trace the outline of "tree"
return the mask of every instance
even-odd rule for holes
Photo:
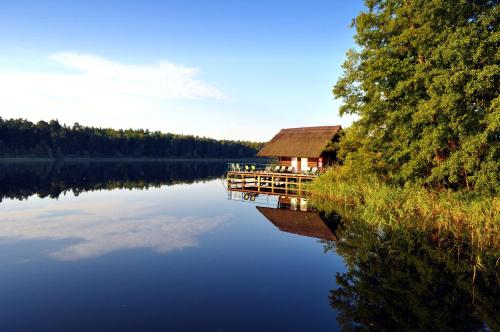
[[[147,130],[117,130],[109,128],[106,129],[82,126],[76,123],[71,127],[61,124],[56,120],[52,120],[48,123],[42,120],[36,124],[26,120],[18,119],[5,120],[0,117],[0,157],[13,157],[17,156],[36,157],[122,157],[155,158],[189,157],[204,158],[231,158],[254,157],[263,144],[254,142],[217,140],[201,137],[186,135],[165,134],[160,132],[151,132]]]
[[[353,22],[356,32],[355,39],[360,48],[348,52],[343,75],[334,86],[333,94],[344,101],[340,114],[354,114],[359,116],[340,143],[340,153],[346,164],[374,172],[379,176],[399,184],[412,183],[459,189],[464,188],[497,192],[499,187],[500,131],[500,55],[499,51],[500,37],[499,27],[500,7],[497,0],[364,0],[367,10],[359,14]]]

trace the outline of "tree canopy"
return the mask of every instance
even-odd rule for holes
[[[202,137],[156,132],[151,132],[147,130],[118,130],[107,128],[98,128],[81,126],[77,122],[72,126],[61,125],[56,119],[49,122],[41,121],[36,124],[22,119],[15,119],[7,120],[0,118],[0,157],[15,157],[19,156],[34,157],[119,157],[142,158],[239,158],[254,157],[263,144],[253,142],[225,140],[218,140]]]
[[[340,144],[340,155],[346,163],[364,171],[371,170],[386,180],[401,184],[410,183],[457,189],[463,188],[497,192],[499,187],[500,89],[500,35],[499,28],[500,8],[498,1],[484,0],[365,0],[366,10],[360,13],[353,22],[356,32],[355,41],[360,46],[348,52],[343,75],[333,88],[334,96],[344,101],[339,113],[357,115],[358,119],[346,133]]]

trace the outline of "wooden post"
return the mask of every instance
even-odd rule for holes
[[[288,176],[289,175],[285,176],[285,194],[288,194]]]
[[[257,177],[257,190],[260,191],[260,182],[261,178],[259,174]]]
[[[274,188],[275,178],[273,174],[271,177],[271,193],[274,193]]]

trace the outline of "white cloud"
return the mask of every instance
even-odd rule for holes
[[[64,121],[76,121],[96,123],[103,116],[116,116],[137,115],[151,110],[157,111],[162,109],[162,103],[174,100],[192,100],[203,99],[226,100],[226,96],[217,87],[200,79],[198,69],[179,65],[166,61],[150,65],[135,65],[125,64],[89,54],[67,52],[55,54],[48,57],[64,70],[45,72],[23,71],[0,68],[0,108],[4,117],[26,117],[32,119],[45,119],[58,118]]]

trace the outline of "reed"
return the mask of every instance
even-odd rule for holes
[[[480,251],[492,251],[498,253],[500,249],[500,200],[498,196],[489,196],[466,192],[460,192],[448,190],[433,190],[416,186],[397,187],[383,182],[374,176],[355,174],[347,167],[337,166],[330,169],[311,183],[308,187],[312,204],[321,210],[338,212],[348,219],[362,220],[373,225],[396,228],[414,228],[428,231],[434,238],[453,238],[459,241],[467,241],[469,245]]]

